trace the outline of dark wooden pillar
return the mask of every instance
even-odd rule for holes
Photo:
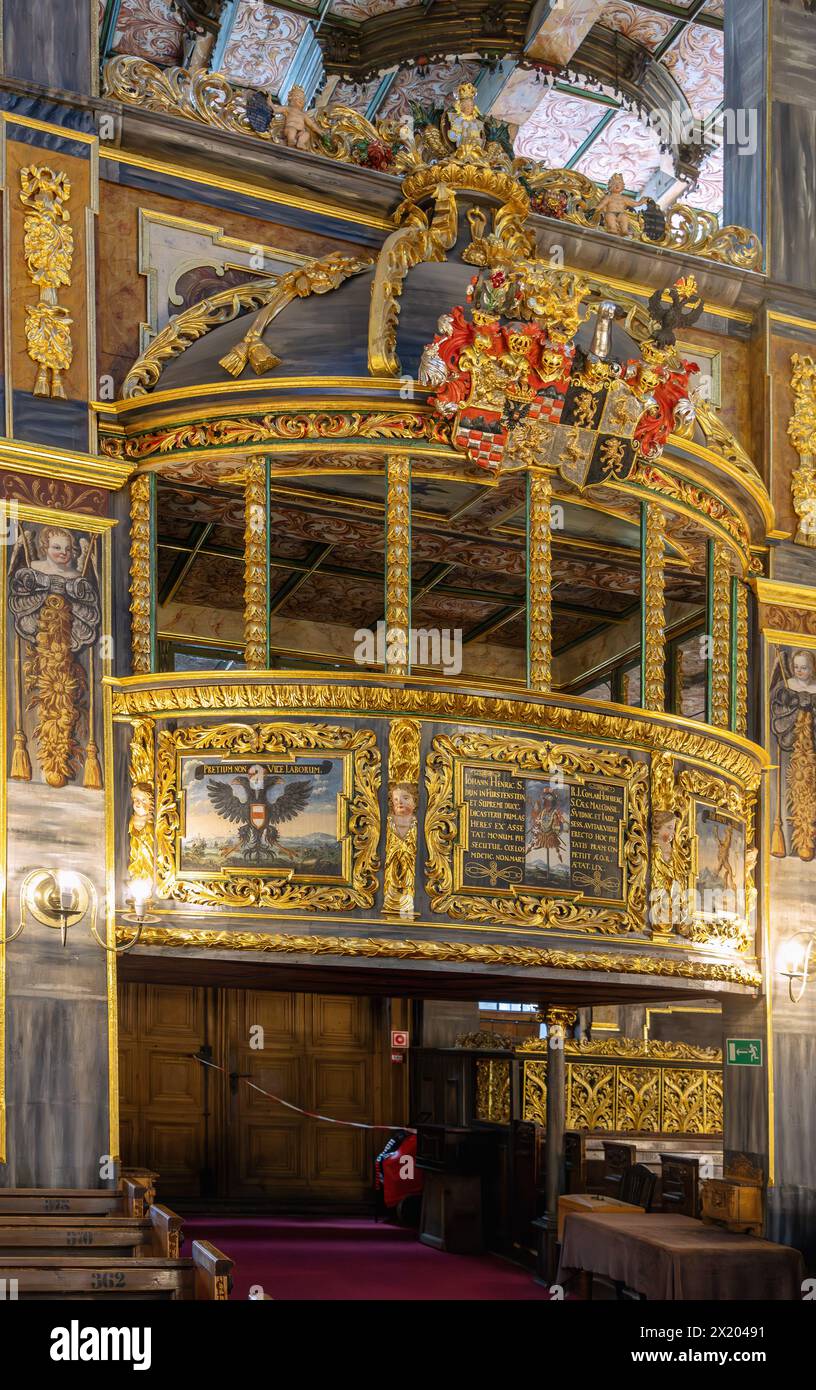
[[[554,1279],[557,1271],[556,1246],[558,1207],[558,1200],[565,1188],[565,1137],[566,1101],[565,1040],[577,1017],[576,1010],[548,1006],[544,1012],[548,1042],[545,1155],[546,1159],[545,1214],[546,1226],[547,1271],[548,1279]]]

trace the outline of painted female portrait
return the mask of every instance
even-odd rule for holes
[[[791,853],[807,863],[816,857],[816,650],[778,648],[771,683],[771,727],[779,752],[779,768],[771,852],[778,857]]]
[[[100,631],[101,615],[95,539],[57,524],[20,528],[11,556],[9,604],[14,626],[15,720],[11,776],[21,780],[32,780],[24,714],[33,714],[38,760],[46,783],[59,788],[76,779],[84,760],[83,782],[86,787],[101,788],[101,776],[93,716],[94,646]],[[83,730],[87,736],[84,749],[80,741]],[[87,652],[86,664],[79,658]]]

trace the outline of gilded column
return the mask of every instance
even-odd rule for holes
[[[245,664],[248,669],[269,669],[268,592],[269,576],[268,553],[268,468],[264,458],[252,458],[248,462],[245,474],[245,597],[244,618],[245,640]]]
[[[641,505],[641,552],[642,558],[641,617],[642,708],[653,711],[663,711],[665,706],[665,517],[659,506],[651,501]]]
[[[421,726],[417,720],[405,718],[391,721],[389,737],[388,786],[388,811],[386,825],[384,912],[413,920],[416,870],[417,832],[417,810],[419,794]]]
[[[528,630],[527,679],[529,688],[547,694],[552,684],[552,569],[551,524],[552,483],[550,475],[532,467],[528,473],[527,518],[527,596]]]
[[[709,575],[708,592],[710,657],[709,724],[729,728],[731,671],[731,573],[729,548],[721,541],[711,541],[709,545]]]
[[[575,1023],[577,1010],[550,1006],[544,1013],[547,1030],[548,1053],[547,1070],[545,1161],[546,1174],[545,1185],[545,1202],[549,1277],[555,1278],[555,1247],[557,1232],[558,1200],[565,1187],[566,1070],[565,1063],[565,1044],[568,1031]]]
[[[154,666],[153,556],[154,550],[152,545],[155,481],[153,475],[145,473],[136,477],[131,484],[130,499],[130,590],[132,674],[148,674]]]
[[[731,618],[733,629],[732,658],[732,688],[731,693],[732,725],[734,732],[747,737],[748,687],[748,593],[746,585],[741,579],[735,577],[732,582],[732,613]]]
[[[385,575],[385,667],[388,674],[406,677],[410,671],[411,578],[411,465],[409,457],[394,455],[388,457],[386,475],[386,552]]]

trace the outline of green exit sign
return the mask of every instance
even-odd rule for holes
[[[729,1065],[752,1066],[762,1066],[762,1039],[738,1039],[728,1038],[726,1042],[726,1060]]]

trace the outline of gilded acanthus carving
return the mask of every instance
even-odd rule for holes
[[[56,172],[47,166],[30,165],[20,170],[20,200],[25,208],[23,251],[29,276],[39,291],[38,303],[27,305],[25,327],[28,355],[38,368],[33,389],[33,395],[66,398],[61,375],[71,366],[73,351],[70,328],[72,320],[66,307],[58,302],[59,287],[70,285],[74,243],[67,204],[71,191],[70,180],[64,172]]]
[[[793,445],[800,457],[800,465],[793,473],[791,481],[794,509],[799,519],[795,541],[800,544],[816,548],[816,361],[809,355],[793,354],[791,388],[794,399],[794,413],[789,423],[788,433]]]
[[[471,944],[465,943],[310,934],[298,935],[176,926],[145,927],[140,938],[143,945],[164,947],[369,958],[437,961],[488,966],[516,966],[521,968],[596,971],[732,983],[755,988],[762,984],[760,970],[739,961],[706,961],[624,952],[574,952],[567,950],[497,944]],[[132,935],[132,928],[118,927],[116,939],[125,943]]]

